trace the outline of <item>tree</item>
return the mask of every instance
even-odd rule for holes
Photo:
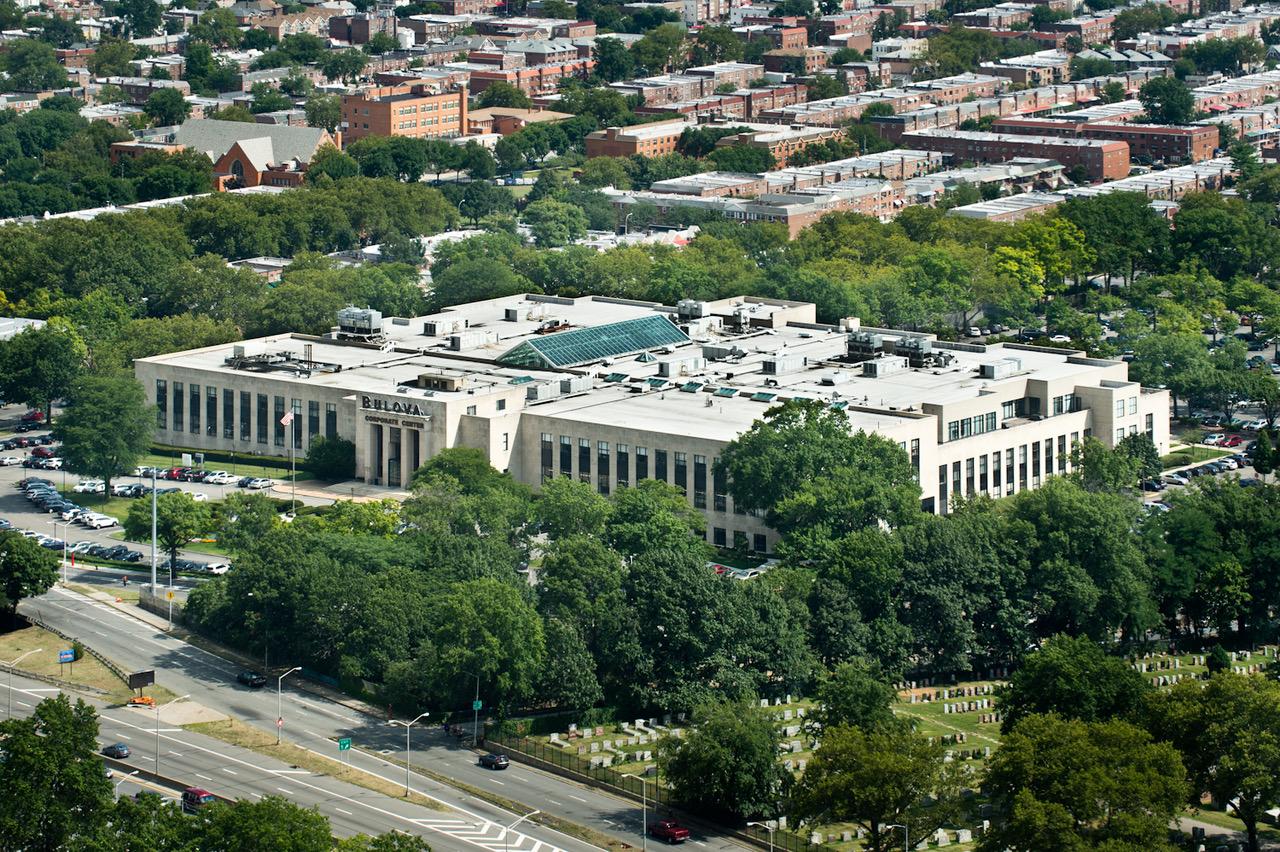
[[[783,769],[777,759],[779,736],[771,718],[752,705],[723,703],[699,709],[695,716],[694,727],[684,739],[666,737],[660,741],[658,764],[675,800],[700,812],[725,813],[741,818],[773,814],[782,793]]]
[[[983,837],[979,849],[1036,852],[1043,850],[1155,850],[1174,852],[1168,840],[1168,827],[1181,810],[1188,789],[1182,762],[1170,744],[1153,742],[1150,735],[1126,721],[1087,722],[1035,715],[1023,719],[1006,738],[992,760],[987,780],[996,814],[992,831]]]
[[[174,88],[163,88],[150,95],[143,106],[143,110],[153,121],[158,126],[178,125],[185,121],[190,113],[190,106],[184,99],[180,91]]]
[[[1152,479],[1158,477],[1164,469],[1159,452],[1152,440],[1145,432],[1138,432],[1127,436],[1117,444],[1116,450],[1134,460],[1137,469],[1137,473],[1140,479]],[[1271,387],[1275,386],[1275,382],[1270,382]]]
[[[359,50],[351,49],[327,53],[320,62],[320,68],[326,79],[354,83],[368,64],[368,55]]]
[[[582,167],[578,176],[578,181],[581,186],[596,188],[610,186],[624,190],[632,188],[632,180],[628,168],[629,162],[623,158],[599,156],[589,159]]]
[[[870,852],[889,852],[899,847],[892,825],[907,825],[910,837],[923,838],[958,815],[957,808],[961,786],[956,764],[945,762],[944,748],[900,726],[870,733],[851,726],[838,726],[824,731],[822,739],[791,797],[791,817],[816,826],[848,821],[865,828],[868,833],[866,849]]]
[[[282,852],[332,852],[333,841],[328,820],[316,810],[302,808],[281,797],[270,796],[256,801],[243,800],[232,803],[216,803],[201,813],[201,847],[212,849],[233,849],[268,848]]]
[[[251,110],[237,104],[232,104],[206,113],[206,118],[224,121],[233,121],[245,123],[257,123],[254,114]]]
[[[511,84],[501,81],[495,81],[487,86],[477,99],[478,108],[498,107],[527,109],[532,106],[531,100],[524,91]]]
[[[631,52],[636,62],[650,73],[663,73],[672,69],[684,54],[686,32],[683,26],[675,23],[664,23],[650,31],[632,45]]]
[[[1198,805],[1201,793],[1209,793],[1220,807],[1229,803],[1245,826],[1250,852],[1259,850],[1258,823],[1280,795],[1280,744],[1275,736],[1280,727],[1280,684],[1266,679],[1223,672],[1214,675],[1208,682],[1186,681],[1151,697],[1148,726],[1156,737],[1168,740],[1180,753],[1190,779],[1189,802]]]
[[[1113,80],[1105,84],[1101,93],[1101,97],[1105,103],[1115,103],[1125,99],[1127,95],[1127,91],[1122,83]]]
[[[1157,124],[1180,125],[1189,123],[1195,111],[1195,101],[1193,95],[1183,81],[1170,77],[1160,77],[1149,80],[1141,86],[1137,96],[1149,119]]]
[[[87,66],[93,76],[121,76],[130,74],[130,63],[135,57],[136,52],[133,44],[127,41],[116,39],[103,39],[94,52],[87,60]],[[144,0],[150,5],[158,7],[152,0]]]
[[[12,531],[2,531],[0,535],[0,585],[3,589],[5,603],[11,615],[16,613],[18,603],[24,598],[39,596],[53,586],[57,579],[56,568],[57,562],[55,556],[32,540]]]
[[[351,156],[339,150],[334,145],[325,145],[314,155],[307,169],[307,180],[313,182],[323,176],[336,180],[360,176],[361,168],[359,162]]]
[[[557,618],[550,618],[545,621],[546,661],[540,676],[540,684],[537,690],[540,699],[562,709],[580,711],[593,707],[602,699],[603,693],[595,672],[595,662],[581,635],[572,624]]]
[[[544,483],[537,504],[537,515],[543,531],[554,541],[574,535],[598,536],[602,534],[611,512],[610,502],[597,493],[590,483],[585,483],[566,477],[557,477]]]
[[[339,436],[329,436],[313,435],[304,462],[304,467],[320,479],[331,482],[338,482],[351,479],[355,474],[355,447],[354,443]]]
[[[818,686],[816,697],[819,705],[809,715],[808,720],[815,728],[815,733],[840,726],[851,726],[867,732],[891,729],[900,723],[891,708],[897,696],[894,688],[879,677],[875,669],[864,661],[858,660],[842,664]]]
[[[150,37],[160,25],[162,20],[162,11],[158,3],[153,0],[121,0],[117,12],[125,19],[130,33],[137,38]]]
[[[156,534],[158,545],[169,554],[170,583],[172,583],[175,569],[174,565],[179,549],[196,537],[208,531],[211,524],[210,510],[205,503],[196,502],[188,492],[173,492],[156,497]],[[150,539],[152,515],[150,500],[140,500],[132,502],[123,524],[126,537],[134,541],[142,541]]]
[[[67,408],[54,425],[53,434],[62,444],[61,453],[69,469],[96,476],[104,481],[106,494],[111,494],[111,479],[132,470],[141,456],[147,451],[156,423],[156,408],[147,403],[144,389],[129,373],[86,374],[78,379],[69,391]]]
[[[384,32],[378,32],[373,35],[363,47],[366,52],[372,55],[381,55],[396,50],[399,45],[394,36]]]
[[[541,247],[557,247],[567,245],[586,236],[588,223],[585,213],[579,208],[569,204],[549,199],[545,199],[529,204],[521,217],[530,227],[536,244]]]
[[[631,54],[620,39],[609,37],[596,38],[593,48],[593,56],[596,64],[595,72],[608,83],[631,78],[634,74],[635,63]]]
[[[78,698],[73,705],[66,694],[40,701],[29,718],[0,721],[0,741],[4,741],[4,760],[0,761],[0,786],[6,793],[0,800],[0,834],[7,848],[37,850],[71,849],[74,840],[87,834],[102,823],[112,798],[112,790],[97,756],[97,718],[94,709]]]
[[[1074,476],[1084,488],[1093,491],[1100,490],[1114,492],[1136,489],[1139,477],[1139,462],[1126,452],[1108,447],[1094,437],[1086,437],[1081,443],[1072,448],[1071,455]]]
[[[241,35],[235,15],[231,10],[224,8],[213,8],[202,13],[197,22],[189,31],[189,36],[192,41],[204,42],[217,47],[232,48],[239,45]]]
[[[66,82],[66,72],[56,59],[53,47],[44,42],[33,39],[19,39],[9,46],[4,58],[8,78],[4,82],[4,88],[9,91],[40,92],[62,87]]]
[[[1145,679],[1123,660],[1109,655],[1087,638],[1060,636],[1052,638],[1024,659],[1007,686],[998,696],[997,703],[1004,716],[1002,728],[1006,733],[1015,728],[1021,720],[1033,714],[1055,713],[1061,718],[1079,720],[1092,723],[1134,717],[1150,689]]]
[[[323,128],[330,133],[334,132],[341,121],[341,102],[337,95],[313,95],[307,99],[304,108],[308,125]]]
[[[770,149],[744,144],[735,144],[728,146],[717,147],[707,156],[719,170],[744,173],[759,173],[769,171],[777,167],[777,163]]]
[[[45,420],[51,420],[52,402],[64,395],[83,368],[87,354],[87,349],[77,333],[64,321],[52,320],[40,328],[29,328],[0,344],[0,393],[7,401],[24,403],[45,410]]]
[[[254,99],[250,110],[254,115],[270,112],[274,112],[293,109],[295,105],[292,99],[276,88],[266,83],[261,82],[253,84],[251,91]]]
[[[269,496],[259,493],[236,492],[227,495],[220,508],[218,538],[219,545],[232,553],[238,554],[251,551],[257,543],[275,528],[278,523],[276,506]]]
[[[514,200],[510,192],[485,180],[474,180],[467,184],[458,203],[459,212],[477,225],[481,219],[494,214],[514,211]]]

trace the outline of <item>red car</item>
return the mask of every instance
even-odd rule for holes
[[[39,458],[54,458],[57,454],[55,450],[47,446],[36,446],[32,451],[32,455]]]
[[[1231,448],[1239,446],[1244,443],[1244,439],[1238,435],[1231,435],[1219,441],[1218,446],[1226,448]]]
[[[27,422],[42,422],[44,419],[44,412],[40,410],[28,410],[21,418],[22,421]]]
[[[649,826],[649,834],[653,837],[664,841],[670,844],[682,843],[689,839],[690,833],[688,829],[671,820],[659,820]]]

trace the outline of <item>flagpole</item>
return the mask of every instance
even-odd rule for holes
[[[294,431],[292,424],[295,418],[294,413],[291,409],[281,418],[280,423],[291,431],[286,437],[290,451],[291,508],[291,516],[296,518],[296,468]]]

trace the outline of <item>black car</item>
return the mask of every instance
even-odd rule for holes
[[[107,554],[114,548],[101,544],[94,544],[87,549],[87,553],[92,556],[100,558],[107,558]]]
[[[237,677],[238,682],[251,688],[263,688],[267,683],[267,678],[259,672],[245,670],[239,673]]]
[[[117,759],[129,758],[131,752],[127,744],[121,743],[115,743],[104,748],[102,752],[105,756]]]
[[[502,770],[508,768],[509,764],[509,759],[504,755],[492,753],[488,753],[479,757],[479,764],[483,767],[496,770]]]

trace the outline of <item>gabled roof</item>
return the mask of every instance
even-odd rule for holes
[[[264,164],[272,165],[294,160],[304,163],[309,163],[317,149],[330,140],[325,130],[316,128],[192,118],[180,126],[175,137],[175,143],[203,152],[215,163],[237,142],[260,170]]]

